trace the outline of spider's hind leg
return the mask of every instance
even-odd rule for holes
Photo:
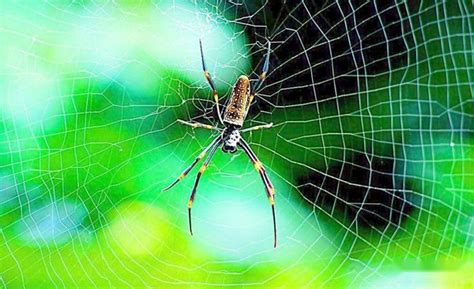
[[[197,122],[190,122],[179,119],[177,121],[182,124],[190,126],[194,128],[205,128],[205,129],[221,131],[221,129],[217,127],[206,124],[204,124]]]
[[[267,175],[264,167],[246,141],[242,138],[239,143],[239,145],[244,151],[248,156],[254,165],[255,169],[259,172],[267,194],[268,199],[271,205],[273,222],[274,240],[274,249],[277,245],[277,230],[275,212],[275,190],[272,183]]]
[[[221,136],[219,136],[214,139],[212,143],[205,148],[195,159],[192,164],[187,167],[179,176],[175,181],[166,187],[162,189],[162,192],[170,189],[180,181],[186,177],[187,175],[191,170],[206,154],[208,150],[219,144],[221,140]]]
[[[218,147],[223,143],[220,139],[219,141],[212,145],[212,147],[210,150],[209,154],[196,176],[195,182],[191,193],[189,198],[188,205],[188,216],[189,228],[191,235],[193,235],[192,226],[192,221],[191,212],[194,199],[201,176],[203,174],[212,158]]]

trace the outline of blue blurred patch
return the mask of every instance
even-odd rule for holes
[[[59,200],[50,203],[33,210],[31,213],[21,218],[17,225],[16,230],[21,241],[33,246],[56,245],[64,244],[76,236],[80,231],[82,221],[87,213],[86,209],[81,205],[70,201]]]

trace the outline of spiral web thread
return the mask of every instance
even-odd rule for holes
[[[419,6],[397,2],[381,5],[375,2],[315,4],[307,0],[293,4],[261,1],[159,2],[138,5],[86,2],[63,5],[45,2],[34,7],[19,3],[0,3],[0,37],[6,43],[0,50],[0,87],[2,92],[0,186],[0,281],[4,288],[19,288],[41,285],[55,287],[92,287],[177,285],[259,287],[286,284],[326,288],[368,288],[398,268],[420,270],[427,267],[442,270],[447,262],[460,269],[472,258],[474,144],[473,61],[473,7],[467,1],[428,3]],[[207,230],[188,240],[184,205],[193,180],[165,196],[158,192],[216,137],[213,132],[182,127],[176,119],[216,124],[215,105],[199,66],[199,58],[173,57],[170,49],[182,49],[198,56],[197,38],[205,40],[209,70],[216,80],[223,107],[236,77],[242,73],[257,78],[268,40],[273,44],[269,75],[248,115],[245,127],[273,122],[273,128],[244,135],[276,184],[280,247],[274,252],[270,246],[271,233],[247,239],[249,244],[231,244],[232,234],[218,238],[220,231]],[[220,155],[210,166],[197,198],[204,208],[231,207],[240,192],[242,206],[262,202],[251,211],[261,211],[262,220],[251,220],[234,228],[204,209],[194,213],[201,225],[239,234],[256,226],[265,230],[272,228],[262,184],[242,152],[236,156]],[[218,44],[209,39],[224,27],[232,29],[225,42]],[[233,202],[217,197],[213,190],[232,192]],[[228,61],[213,57],[221,50],[233,55]],[[174,27],[174,34],[158,29],[165,26]],[[175,18],[177,14],[191,16],[185,21]],[[183,32],[193,35],[191,40],[179,34]],[[236,42],[245,43],[243,51]]]

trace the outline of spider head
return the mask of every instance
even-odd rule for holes
[[[232,130],[225,131],[223,137],[224,142],[223,143],[222,150],[227,153],[235,153],[237,150],[237,145],[240,140],[240,134],[238,130],[239,129],[230,129]]]

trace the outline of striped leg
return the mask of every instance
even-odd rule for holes
[[[199,40],[201,56],[202,66],[204,72],[204,76],[205,76],[213,92],[214,102],[215,100],[217,111],[218,117],[221,124],[224,125],[221,114],[220,110],[218,93],[217,92],[214,83],[210,74],[206,66],[204,56],[202,44],[201,40]]]
[[[209,146],[205,148],[193,162],[190,166],[186,168],[178,178],[172,183],[168,186],[161,190],[163,191],[161,192],[169,190],[171,188],[184,178],[195,165],[204,157],[209,149],[215,145],[221,140],[221,136],[217,136]]]
[[[243,133],[256,130],[267,128],[271,128],[273,125],[273,123],[269,123],[269,124],[260,125],[244,129],[239,132]]]
[[[221,131],[221,129],[217,127],[206,124],[204,124],[197,122],[190,122],[178,119],[177,121],[182,124],[190,126],[194,128],[205,128],[205,129]]]
[[[256,94],[261,87],[263,83],[266,78],[269,67],[269,61],[271,49],[271,43],[269,40],[268,43],[267,53],[265,57],[265,60],[262,71],[257,82],[256,82],[251,91],[250,98],[250,102],[249,100],[248,104],[249,106],[252,102]]]
[[[272,208],[273,225],[274,233],[274,246],[276,249],[277,243],[277,230],[276,226],[275,207],[275,202],[274,197],[275,191],[273,186],[270,180],[267,175],[264,167],[250,147],[245,141],[246,140],[240,139],[239,145],[249,157],[253,163],[255,168],[259,173],[264,184],[268,198]]]
[[[195,183],[192,190],[188,203],[188,215],[189,227],[191,235],[193,235],[192,227],[191,214],[192,205],[194,200],[195,195],[201,176],[207,167],[215,152],[221,143],[221,140],[213,145],[208,156],[203,164],[200,169],[196,177]]]

